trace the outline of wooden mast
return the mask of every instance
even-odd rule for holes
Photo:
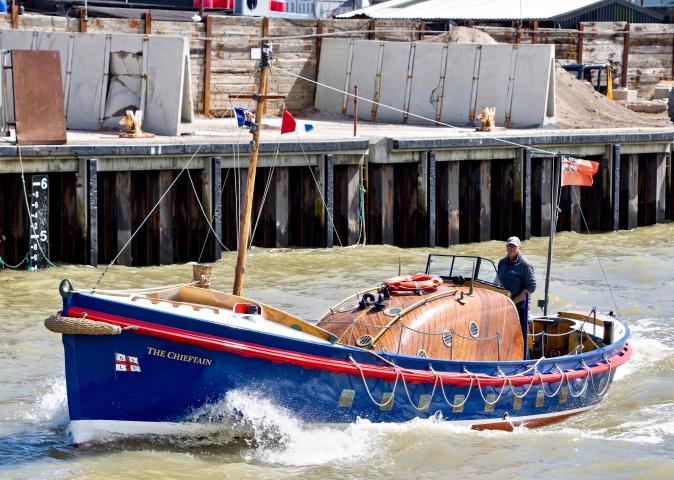
[[[557,160],[557,156],[553,156],[551,160],[552,162],[551,177],[551,207],[550,230],[549,242],[547,256],[546,274],[545,283],[544,316],[547,316],[549,303],[549,292],[552,260],[555,232],[556,234],[558,208],[560,193],[559,184],[561,180],[561,165]]]
[[[244,207],[241,217],[241,229],[238,248],[233,289],[233,294],[239,296],[242,290],[246,256],[250,233],[252,208],[256,171],[259,149],[259,140],[262,127],[262,117],[265,105],[267,90],[267,81],[271,52],[270,44],[263,40],[261,51],[260,73],[259,92],[257,96],[257,100],[255,116],[255,124],[253,128],[253,138],[251,148],[251,152],[247,176],[247,186]]]

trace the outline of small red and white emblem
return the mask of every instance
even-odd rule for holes
[[[130,356],[118,353],[115,353],[115,370],[123,372],[142,372],[137,357]]]

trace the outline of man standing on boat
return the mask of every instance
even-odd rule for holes
[[[518,237],[513,236],[507,239],[506,245],[507,255],[500,260],[498,264],[498,275],[503,285],[511,294],[511,299],[516,305],[522,329],[524,335],[527,331],[527,327],[526,323],[527,315],[527,306],[526,297],[534,292],[536,288],[536,282],[533,267],[521,253],[521,242]]]

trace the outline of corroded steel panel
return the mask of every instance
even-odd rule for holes
[[[60,54],[56,51],[45,51],[13,50],[12,55],[12,72],[14,100],[14,109],[18,144],[66,144],[66,126],[61,75]]]

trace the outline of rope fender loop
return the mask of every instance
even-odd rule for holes
[[[120,335],[124,330],[133,329],[133,327],[122,328],[122,327],[105,322],[87,319],[86,315],[82,317],[76,317],[62,316],[60,311],[57,314],[49,316],[44,322],[45,327],[49,330],[55,333],[75,335]]]

